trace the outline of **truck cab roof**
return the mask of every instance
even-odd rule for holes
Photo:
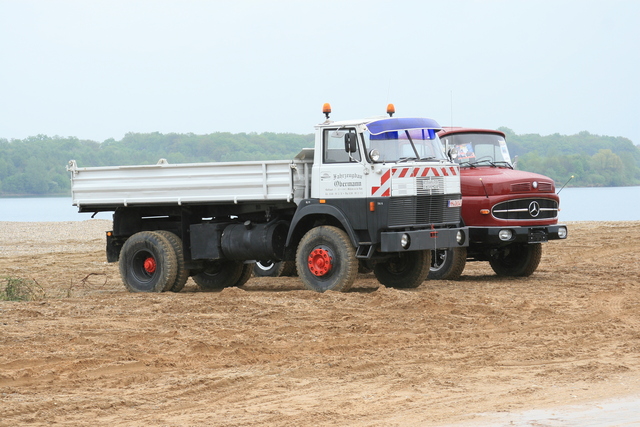
[[[391,117],[382,116],[365,119],[338,121],[326,121],[315,126],[319,129],[327,127],[359,127],[364,126],[371,134],[376,135],[388,132],[393,132],[416,129],[428,129],[439,130],[443,128],[433,119],[420,117],[399,117],[395,118]]]
[[[504,132],[497,130],[477,128],[453,127],[443,127],[441,131],[438,134],[439,137],[443,137],[451,134],[464,133],[478,133],[497,134],[502,136],[506,138],[506,134]]]

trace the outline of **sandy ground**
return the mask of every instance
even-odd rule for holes
[[[191,280],[180,294],[129,294],[120,282],[116,265],[105,263],[103,231],[110,229],[110,221],[92,220],[66,223],[0,223],[0,275],[36,280],[40,299],[28,302],[0,302],[0,426],[26,425],[301,426],[422,426],[489,423],[486,413],[512,413],[640,395],[640,222],[570,222],[570,239],[546,243],[540,268],[530,278],[508,279],[496,277],[486,263],[471,263],[460,281],[428,281],[413,291],[382,288],[371,275],[361,276],[351,292],[319,294],[303,290],[297,278],[252,278],[244,288],[232,288],[217,292],[199,292]]]

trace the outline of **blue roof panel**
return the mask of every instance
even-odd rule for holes
[[[377,135],[385,132],[409,130],[412,129],[436,129],[440,131],[441,127],[435,120],[427,118],[387,118],[368,123],[366,126],[369,131],[372,135]]]

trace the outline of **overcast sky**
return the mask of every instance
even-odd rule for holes
[[[517,133],[572,134],[585,130],[594,134],[623,136],[640,145],[640,1],[539,0],[337,1],[270,0],[198,1],[179,0],[37,1],[0,0],[0,138],[22,138],[39,134],[69,136],[95,140],[120,139],[128,132],[196,133],[229,132],[313,132],[313,125],[322,121],[322,103],[332,104],[334,121],[383,115],[388,102],[395,103],[397,116],[427,116],[444,126],[509,127]]]

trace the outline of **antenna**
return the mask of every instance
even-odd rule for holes
[[[453,92],[454,91],[450,90],[450,125],[453,129]]]
[[[480,181],[484,190],[484,192],[486,196],[486,198],[489,198],[485,185],[482,178],[479,178]]]
[[[560,193],[565,187],[574,177],[574,175],[572,175],[565,183],[557,193],[559,195]]]
[[[389,103],[390,92],[391,78],[389,78],[388,87],[387,99],[387,103]]]

